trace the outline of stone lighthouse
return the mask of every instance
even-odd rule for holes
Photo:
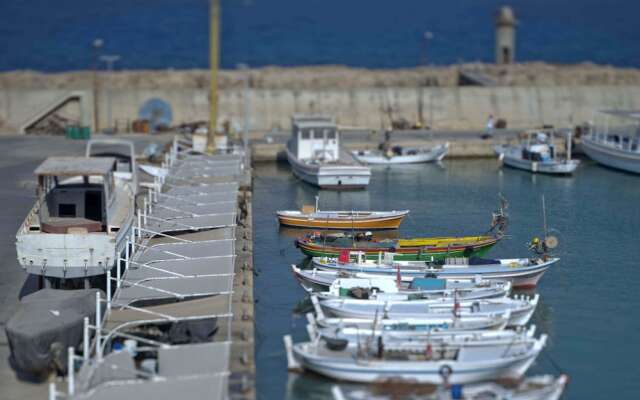
[[[512,8],[508,6],[503,6],[498,10],[495,21],[496,25],[496,31],[495,35],[496,42],[495,47],[496,65],[512,64],[515,60],[515,28],[517,24]]]

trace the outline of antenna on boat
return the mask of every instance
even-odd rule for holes
[[[315,211],[316,213],[319,212],[319,195],[316,195],[315,198]]]
[[[491,227],[487,233],[495,232],[498,236],[502,236],[506,230],[508,222],[508,215],[506,211],[508,208],[508,202],[504,196],[500,192],[499,194],[500,204],[498,210],[492,213],[492,220]]]

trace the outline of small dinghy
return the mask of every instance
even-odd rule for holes
[[[364,150],[352,151],[351,153],[355,159],[364,164],[379,165],[407,164],[418,163],[439,162],[445,157],[449,149],[449,142],[432,147],[408,147],[394,146],[387,151],[377,150]]]
[[[449,298],[456,298],[462,300],[472,300],[490,298],[501,298],[509,295],[511,288],[511,283],[500,281],[464,280],[449,280],[433,278],[415,278],[405,289],[401,285],[401,281],[391,277],[382,276],[367,278],[336,278],[327,290],[315,294],[321,299],[338,298],[349,298],[405,301],[434,300]]]
[[[432,300],[400,301],[344,299],[318,299],[320,305],[324,312],[332,316],[347,318],[363,318],[374,319],[376,315],[384,319],[422,318],[426,315],[432,314],[467,315],[493,315],[510,312],[510,316],[508,326],[514,326],[525,325],[529,321],[535,310],[540,296],[537,294],[532,298],[521,296],[515,298],[489,299],[457,302],[452,299]],[[312,302],[316,295],[312,295]]]
[[[558,377],[550,375],[541,375],[524,378],[518,381],[476,383],[461,385],[453,385],[449,388],[426,385],[403,385],[401,389],[406,398],[418,398],[422,400],[453,400],[457,399],[478,400],[559,400],[563,393],[568,382],[568,376],[563,374]],[[333,386],[332,391],[335,399],[354,400],[391,400],[395,398],[396,394],[389,394],[390,390],[398,390],[398,386],[391,382],[386,382],[381,384],[353,389],[345,389],[337,385]]]
[[[566,157],[562,158],[558,156],[558,151],[554,143],[553,135],[541,132],[527,132],[526,136],[520,144],[514,145],[498,145],[494,149],[501,163],[511,167],[528,171],[535,173],[540,173],[560,175],[572,174],[578,166],[580,161],[571,158],[571,135],[567,135],[567,153]]]
[[[518,379],[523,376],[545,345],[547,336],[543,334],[538,340],[523,334],[516,339],[478,345],[475,340],[447,342],[438,345],[426,344],[424,346],[408,347],[404,343],[396,345],[386,342],[380,337],[367,345],[347,346],[342,350],[333,350],[322,340],[293,344],[290,336],[285,336],[285,346],[287,350],[289,368],[309,370],[333,379],[367,383],[401,379],[409,382],[439,384],[445,382],[449,384],[462,384],[502,378]]]
[[[542,276],[551,265],[557,262],[559,258],[544,257],[536,258],[504,259],[488,259],[459,257],[453,258],[446,258],[443,262],[417,261],[395,261],[395,254],[380,254],[378,261],[368,260],[357,252],[350,252],[356,256],[354,262],[342,262],[338,259],[323,257],[313,258],[312,263],[313,268],[325,270],[353,272],[396,276],[399,274],[402,278],[430,276],[447,279],[474,279],[477,275],[486,280],[497,280],[510,281],[515,288],[535,287]]]

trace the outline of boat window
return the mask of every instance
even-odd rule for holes
[[[335,139],[336,135],[336,132],[333,130],[327,130],[327,139]]]
[[[323,139],[323,132],[319,130],[315,131],[316,130],[312,130],[314,140],[315,139]]]
[[[58,207],[58,216],[61,217],[69,217],[73,218],[76,217],[76,205],[74,204],[59,204]]]
[[[301,130],[301,138],[304,139],[308,139],[310,138],[310,134],[309,130]]]

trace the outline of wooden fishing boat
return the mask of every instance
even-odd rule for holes
[[[351,273],[363,273],[371,275],[400,276],[401,279],[407,280],[428,276],[432,276],[444,279],[473,279],[477,277],[488,280],[511,281],[513,288],[528,288],[535,287],[543,275],[559,258],[544,257],[538,258],[502,259],[458,258],[447,258],[442,261],[396,261],[396,254],[380,254],[378,260],[366,260],[363,252],[350,252],[343,260],[332,258],[312,258],[312,264],[313,268],[331,271],[337,271]]]
[[[424,333],[444,331],[450,332],[486,330],[501,330],[507,327],[511,312],[493,315],[462,315],[458,316],[452,315],[426,314],[422,318],[388,319],[378,318],[375,322],[371,319],[351,318],[336,318],[323,316],[322,309],[318,306],[318,316],[314,317],[312,312],[307,314],[308,323],[314,326],[320,331],[333,331],[347,327],[358,329],[376,329],[398,333],[405,332],[409,334],[418,335]]]
[[[417,300],[413,301],[399,300],[381,300],[373,299],[369,300],[351,299],[317,299],[315,295],[311,296],[312,302],[318,302],[324,313],[337,317],[348,318],[368,318],[372,320],[378,316],[391,319],[416,318],[421,318],[428,314],[483,315],[510,312],[509,326],[520,326],[528,323],[536,308],[539,300],[539,296],[537,293],[533,298],[522,296],[514,298],[487,299],[467,301],[456,301],[452,299],[432,300]]]
[[[317,198],[316,201],[316,206],[303,206],[301,211],[294,210],[276,211],[280,225],[302,228],[331,229],[354,230],[367,230],[398,229],[404,218],[410,212],[407,210],[395,211],[331,211],[319,210]]]
[[[324,341],[319,340],[293,345],[290,335],[285,337],[289,368],[309,370],[333,379],[366,383],[379,382],[391,379],[401,379],[417,383],[441,384],[445,381],[450,384],[462,384],[502,378],[518,379],[527,371],[545,345],[547,336],[543,334],[537,339],[524,335],[513,341],[499,342],[492,345],[474,346],[472,341],[448,343],[442,347],[426,345],[419,349],[407,348],[404,344],[394,345],[378,339],[375,344],[334,350]]]
[[[322,257],[337,258],[346,251],[359,251],[364,253],[367,259],[373,260],[378,259],[380,254],[393,253],[396,260],[439,260],[450,257],[461,257],[482,256],[501,239],[503,235],[488,235],[457,237],[444,237],[401,239],[369,240],[366,237],[362,240],[358,240],[356,236],[343,234],[317,234],[307,235],[296,240],[296,246],[306,255],[310,257]]]
[[[404,288],[401,282],[389,276],[374,275],[370,277],[350,278],[335,278],[327,290],[316,293],[319,298],[347,298],[410,300],[455,298],[467,300],[476,299],[506,297],[511,291],[511,283],[502,281],[462,280],[449,280],[434,278],[416,278]]]
[[[360,251],[369,259],[378,259],[382,253],[394,253],[395,260],[417,260],[432,261],[439,260],[449,257],[461,257],[482,256],[503,237],[508,223],[508,217],[505,212],[507,205],[505,200],[501,198],[501,205],[498,211],[492,213],[492,225],[486,234],[475,236],[449,237],[436,237],[374,240],[371,233],[350,234],[338,233],[329,234],[318,232],[301,237],[296,240],[296,246],[306,255],[310,257],[331,257],[348,256],[348,251]]]

